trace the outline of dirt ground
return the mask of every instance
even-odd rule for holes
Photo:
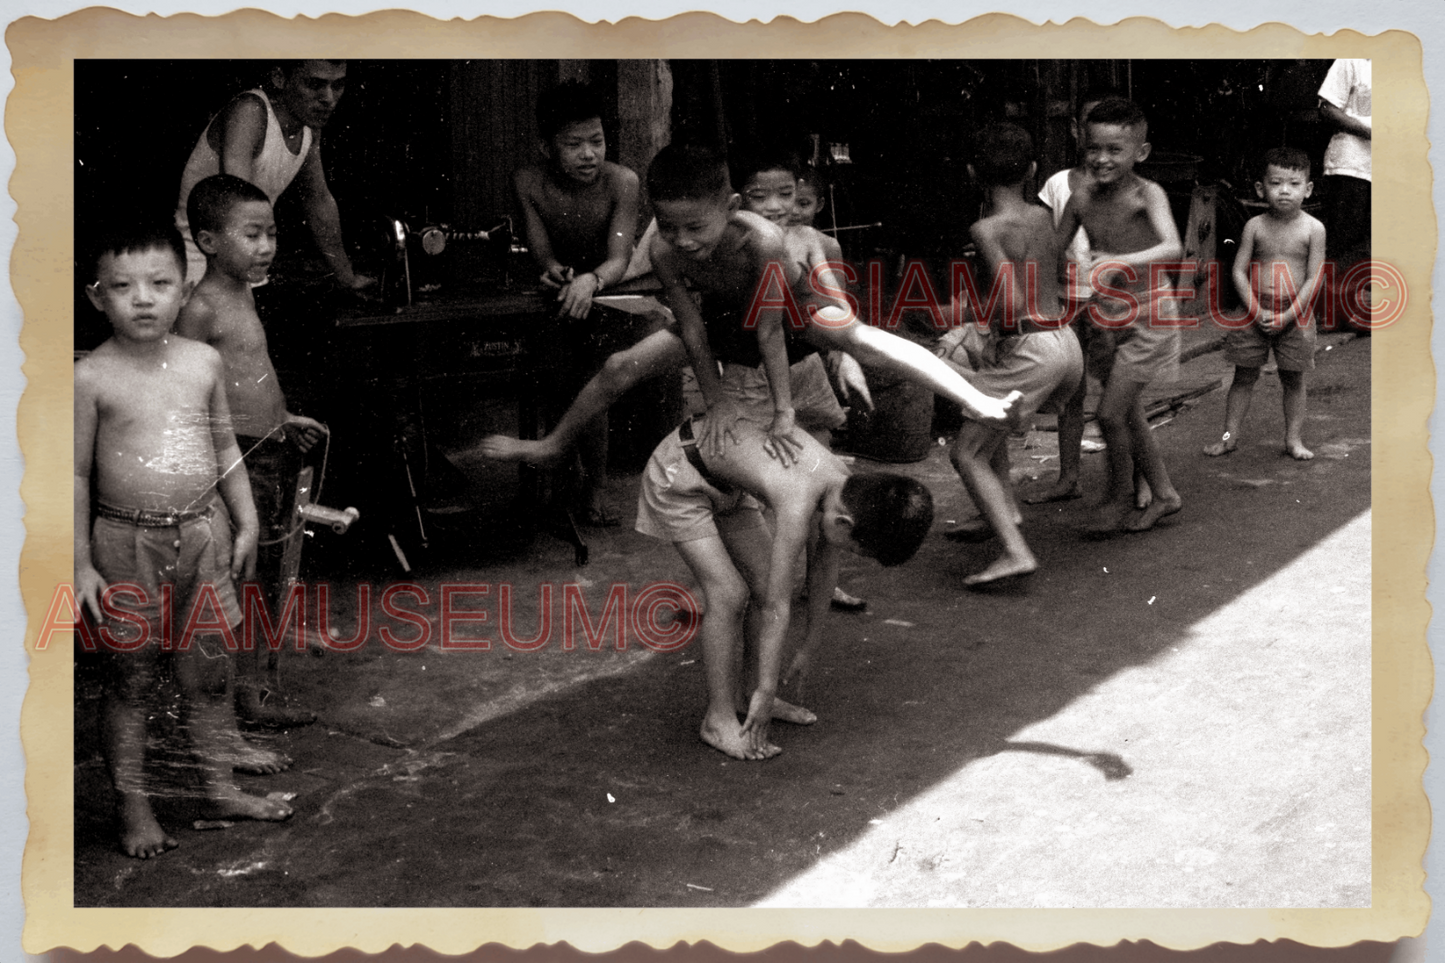
[[[194,830],[185,765],[157,765],[157,813],[182,846],[148,863],[117,852],[95,729],[99,678],[86,663],[77,671],[75,901],[78,906],[566,906],[1351,907],[1370,903],[1370,339],[1326,335],[1312,379],[1306,439],[1318,456],[1306,464],[1282,456],[1278,378],[1263,377],[1240,451],[1218,460],[1199,454],[1221,432],[1224,391],[1199,396],[1156,430],[1186,508],[1151,533],[1088,541],[1077,532],[1087,502],[1025,507],[1026,534],[1043,567],[1011,588],[969,593],[960,579],[986,563],[993,546],[954,544],[937,534],[974,513],[942,449],[901,471],[929,482],[937,500],[936,532],[910,564],[889,570],[862,559],[845,562],[843,586],[870,601],[866,615],[837,614],[804,701],[820,715],[813,727],[774,726],[783,754],[763,764],[732,761],[697,740],[704,696],[699,647],[655,653],[631,637],[625,651],[562,645],[562,585],[580,584],[596,619],[612,586],[688,580],[677,553],[626,528],[587,531],[592,562],[578,569],[568,547],[544,534],[514,554],[479,541],[445,565],[408,576],[430,592],[434,627],[441,583],[489,584],[490,594],[465,601],[491,618],[459,632],[494,640],[489,651],[394,651],[371,636],[358,650],[284,658],[291,694],[320,713],[319,724],[263,738],[296,760],[285,774],[240,778],[249,791],[294,793],[295,816],[283,824],[242,823],[211,831]],[[536,634],[539,585],[556,585],[554,637],[540,652],[518,652],[498,640],[501,584],[513,586],[517,637]],[[1055,435],[1038,430],[1014,442],[1014,470],[1024,485],[1057,472]],[[1229,376],[1218,351],[1189,360],[1184,381],[1152,392],[1162,397]],[[614,501],[629,519],[637,476],[616,479]],[[1104,455],[1085,455],[1085,487],[1100,491]],[[355,602],[342,601],[341,638],[356,632]],[[156,758],[175,740],[158,718]]]

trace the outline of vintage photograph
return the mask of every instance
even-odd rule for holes
[[[1398,318],[1371,250],[1371,61],[1366,59],[372,60],[74,59],[74,564],[73,903],[75,907],[1252,908],[1368,908],[1372,905],[1371,348]]]

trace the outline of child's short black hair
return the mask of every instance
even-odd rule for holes
[[[1126,99],[1122,91],[1117,87],[1110,85],[1089,87],[1078,99],[1078,104],[1081,112],[1085,105],[1092,104],[1097,105],[1107,100],[1116,99]]]
[[[975,175],[983,186],[1011,185],[1019,183],[1027,176],[1035,157],[1032,139],[1025,129],[1011,123],[994,123],[980,130],[974,135],[972,155]]]
[[[887,567],[902,564],[915,554],[931,527],[934,513],[931,491],[918,480],[889,473],[858,473],[848,477],[841,491],[841,500],[853,517],[852,537],[867,554]]]
[[[574,80],[569,80],[541,93],[537,102],[537,122],[540,135],[543,140],[550,143],[557,134],[569,125],[601,118],[603,113],[601,99],[596,89],[590,85]]]
[[[194,186],[187,200],[187,215],[192,238],[197,239],[201,231],[219,232],[224,230],[231,209],[237,204],[245,202],[261,202],[271,204],[268,195],[256,185],[237,176],[228,174],[216,174],[204,178]]]
[[[821,198],[827,193],[827,183],[815,167],[808,165],[801,165],[798,174],[799,185],[809,185]]]
[[[87,282],[98,281],[100,260],[108,254],[114,256],[157,249],[172,252],[184,278],[187,268],[187,258],[185,246],[179,231],[171,219],[145,218],[121,218],[101,230],[87,260],[89,274]]]
[[[660,150],[649,166],[647,174],[647,191],[652,202],[676,200],[710,200],[721,194],[730,194],[732,190],[728,167],[719,153],[711,148],[700,144],[672,144]]]
[[[1087,119],[1087,125],[1101,124],[1141,129],[1142,136],[1147,140],[1147,118],[1141,108],[1133,101],[1120,97],[1111,97],[1099,103],[1090,113]]]
[[[787,172],[796,182],[803,165],[797,155],[783,151],[758,150],[737,156],[729,165],[731,175],[735,177],[739,188],[744,186],[759,173],[773,171]]]
[[[1260,169],[1260,177],[1263,178],[1270,166],[1275,166],[1285,170],[1304,172],[1306,179],[1310,176],[1311,164],[1309,157],[1304,151],[1297,148],[1277,147],[1269,150],[1264,156]]]

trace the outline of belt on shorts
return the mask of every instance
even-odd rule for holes
[[[199,509],[172,510],[124,509],[97,502],[96,512],[99,517],[111,520],[125,522],[138,527],[158,528],[173,527],[186,522],[210,516],[214,510],[214,500]]]
[[[685,454],[688,460],[705,482],[724,493],[732,493],[736,487],[717,477],[706,465],[697,447],[693,429],[693,420],[689,418],[683,422],[679,429],[679,437]]]

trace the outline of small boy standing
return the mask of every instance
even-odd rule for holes
[[[1321,222],[1301,209],[1313,189],[1308,156],[1298,149],[1274,148],[1265,155],[1263,178],[1255,184],[1256,193],[1268,204],[1268,210],[1246,222],[1233,271],[1234,284],[1247,308],[1248,324],[1228,332],[1224,357],[1236,367],[1227,399],[1225,429],[1221,440],[1203,449],[1206,455],[1219,456],[1235,452],[1261,369],[1273,351],[1283,391],[1286,453],[1298,460],[1311,460],[1314,454],[1301,442],[1306,406],[1306,372],[1313,370],[1317,331],[1307,314],[1325,257],[1326,230]]]
[[[242,621],[232,580],[253,570],[258,527],[247,479],[229,421],[222,359],[213,349],[169,332],[186,300],[186,253],[177,230],[169,226],[131,230],[107,239],[93,265],[95,273],[86,295],[113,325],[113,337],[76,364],[74,504],[77,602],[100,624],[111,671],[103,709],[101,738],[117,798],[121,849],[129,855],[146,859],[178,845],[156,821],[145,786],[146,719],[163,663],[169,660],[182,697],[182,721],[198,760],[209,815],[220,818],[286,819],[292,812],[287,804],[242,793],[231,774],[235,735],[224,646],[211,634],[188,638],[192,617],[221,615],[231,627]],[[127,612],[107,589],[127,583],[116,596],[137,601]],[[98,499],[93,527],[90,497],[92,482]],[[236,524],[234,546],[226,519],[227,511]],[[226,510],[215,504],[218,490]]]
[[[599,316],[593,313],[593,298],[622,279],[630,259],[638,221],[639,179],[632,170],[607,160],[600,100],[591,87],[568,81],[539,96],[537,116],[545,165],[522,168],[514,176],[514,189],[522,211],[529,251],[542,272],[540,282],[557,293],[561,316],[583,323],[574,329],[578,386],[586,382],[608,355],[624,346],[610,343]],[[578,440],[584,476],[582,497],[586,520],[591,525],[616,526],[619,520],[606,506],[602,493],[607,489],[608,423],[605,412],[594,419]]]
[[[972,238],[992,278],[1012,278],[1011,310],[949,332],[944,341],[952,344],[952,358],[966,357],[971,382],[984,393],[1022,392],[1017,408],[1023,419],[1044,408],[1056,410],[1072,396],[1083,375],[1083,358],[1077,338],[1067,328],[1056,267],[1064,241],[1056,234],[1051,213],[1026,199],[1024,189],[1037,170],[1031,138],[1014,124],[998,124],[982,130],[975,139],[970,174],[984,190],[986,216],[971,227]],[[1007,430],[966,419],[952,450],[952,462],[988,527],[1003,543],[1003,554],[983,570],[963,580],[970,588],[1036,571],[1037,562],[1018,529],[1022,518],[1011,487]],[[1026,291],[1031,264],[1041,267],[1036,292]]]
[[[268,350],[266,333],[257,314],[252,287],[265,279],[276,250],[276,229],[270,200],[261,189],[240,177],[221,173],[199,181],[187,200],[188,221],[197,247],[208,260],[203,278],[179,314],[176,332],[218,350],[224,367],[226,396],[237,441],[242,452],[261,527],[257,571],[272,617],[280,616],[281,560],[289,537],[296,534],[291,514],[302,457],[328,432],[325,426],[309,417],[289,413]],[[272,701],[277,680],[266,680],[262,670],[263,646],[252,651],[239,657],[236,690],[238,712],[247,722],[277,726],[307,725],[316,719],[313,713]]]
[[[1150,155],[1146,115],[1133,101],[1110,97],[1090,111],[1085,127],[1086,178],[1071,198],[1059,223],[1060,240],[1067,244],[1082,225],[1093,249],[1084,268],[1098,296],[1079,323],[1105,323],[1114,335],[1113,361],[1096,414],[1107,444],[1108,476],[1106,495],[1087,531],[1094,534],[1149,530],[1162,518],[1177,513],[1183,507],[1144,413],[1140,396],[1149,382],[1177,380],[1180,356],[1180,331],[1164,311],[1170,283],[1153,265],[1181,258],[1183,249],[1165,191],[1133,170]],[[1137,464],[1153,493],[1147,509],[1135,510],[1133,479]]]

